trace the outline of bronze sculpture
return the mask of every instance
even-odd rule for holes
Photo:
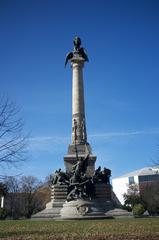
[[[67,202],[68,201],[74,200],[79,198],[88,199],[90,200],[95,197],[95,184],[97,183],[101,183],[110,184],[111,169],[104,168],[102,171],[100,165],[96,170],[93,176],[88,178],[86,174],[88,165],[89,157],[89,153],[85,158],[81,158],[81,157],[77,159],[77,163],[72,167],[72,171],[70,174],[62,172],[61,173],[61,169],[55,171],[55,173],[52,180],[52,184],[57,185],[55,184],[62,185],[64,184],[68,186]]]
[[[71,52],[66,55],[65,66],[65,68],[69,60],[71,60],[74,56],[78,55],[84,59],[85,61],[89,61],[88,58],[86,51],[83,47],[79,47],[81,46],[81,39],[79,37],[75,37],[73,42],[74,44],[74,48],[73,52]]]

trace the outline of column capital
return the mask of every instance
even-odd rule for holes
[[[78,67],[83,68],[84,66],[84,64],[85,60],[81,57],[78,55],[76,56],[75,54],[71,60],[71,67],[74,68]]]

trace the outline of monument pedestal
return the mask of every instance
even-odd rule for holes
[[[126,212],[128,211],[123,210],[117,206],[113,200],[112,202],[112,188],[110,184],[107,184],[99,183],[95,185],[95,198],[91,200],[78,199],[76,200],[71,201],[67,202],[67,185],[52,185],[51,192],[51,200],[50,202],[46,204],[46,208],[36,214],[32,215],[32,220],[37,220],[44,219],[49,220],[54,219],[58,220],[59,219],[100,219],[113,217],[118,216],[131,216],[131,213]]]
[[[96,156],[92,154],[91,153],[91,148],[89,144],[87,143],[85,144],[77,144],[76,146],[73,144],[69,145],[68,150],[67,156],[66,154],[64,157],[64,162],[67,174],[68,173],[72,171],[72,169],[73,165],[77,163],[77,161],[76,150],[78,153],[78,157],[81,158],[79,157],[85,158],[88,153],[90,154],[89,157],[87,171],[87,176],[93,176],[95,170],[95,166]]]
[[[77,199],[69,202],[66,202],[61,210],[61,219],[83,219],[100,218],[104,218],[105,216],[105,208],[106,204],[99,205],[98,201],[92,200]]]
[[[98,201],[102,201],[107,202],[105,201],[110,201],[112,200],[112,196],[111,191],[112,193],[112,188],[110,184],[101,183],[97,183],[95,186],[95,196],[97,200]]]
[[[36,214],[32,215],[32,219],[48,219],[59,218],[60,216],[60,212],[62,208],[64,203],[65,203],[67,196],[67,185],[52,185],[51,190],[51,200],[50,202],[46,204],[46,208],[45,209],[41,211]]]
[[[106,212],[114,208],[111,199],[111,185],[109,184],[99,183],[95,185],[95,195],[94,199],[88,200],[89,199],[84,199],[78,198],[80,199],[70,201],[66,201],[63,205],[63,207],[60,212],[60,215],[61,219],[89,219],[106,218]]]

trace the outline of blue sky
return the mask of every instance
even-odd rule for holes
[[[22,173],[26,175],[34,175],[42,179],[59,167],[64,168],[63,157],[67,152],[68,145],[71,141],[71,67],[64,68],[65,54],[73,49],[72,39],[77,35],[81,37],[83,46],[87,49],[90,62],[85,64],[84,75],[86,115],[87,124],[88,140],[92,147],[94,153],[97,157],[96,167],[100,165],[111,168],[113,178],[125,173],[151,164],[157,153],[156,149],[159,142],[159,110],[158,106],[159,98],[158,90],[159,84],[159,1],[124,0],[74,1],[24,0],[0,0],[0,30],[1,34],[0,41],[0,93],[5,94],[22,108],[21,113],[25,120],[25,131],[30,133],[30,137],[28,149],[28,161],[17,168],[0,169],[1,172],[11,174]]]

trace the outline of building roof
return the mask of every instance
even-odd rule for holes
[[[136,176],[143,176],[150,175],[154,175],[158,174],[159,176],[159,166],[152,166],[154,167],[150,166],[152,167],[147,167],[140,169],[137,170],[126,174],[119,177],[117,178],[122,178]]]

